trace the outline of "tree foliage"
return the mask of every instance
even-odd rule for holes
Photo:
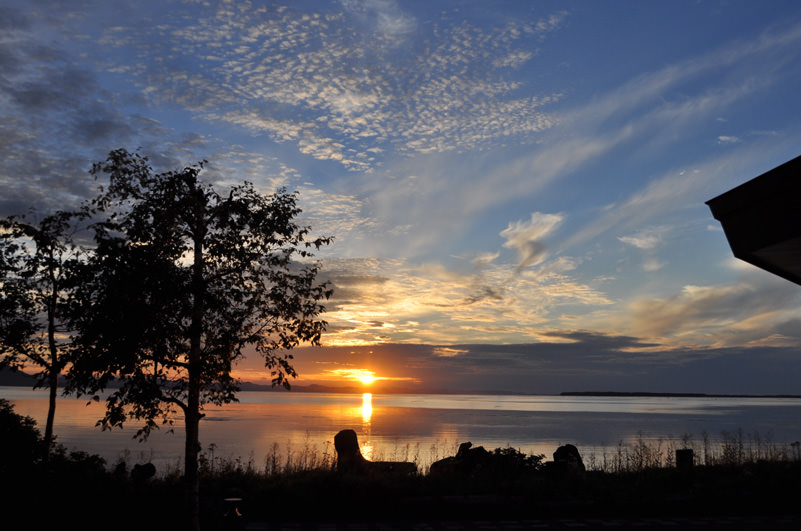
[[[36,369],[37,386],[50,387],[50,399],[44,439],[46,449],[50,449],[53,439],[53,427],[59,376],[69,363],[72,349],[69,322],[70,310],[77,287],[74,273],[81,251],[72,238],[81,214],[60,211],[41,218],[38,222],[30,221],[24,216],[10,216],[0,220],[0,323],[0,367]]]
[[[106,176],[109,182],[90,206],[95,240],[94,251],[84,265],[77,321],[79,353],[70,372],[70,389],[91,394],[115,384],[107,393],[104,427],[120,426],[131,416],[145,422],[138,434],[143,437],[160,423],[171,423],[177,410],[183,413],[187,430],[186,473],[190,482],[197,479],[198,430],[203,403],[223,404],[234,401],[238,386],[230,371],[247,347],[261,354],[275,384],[289,387],[289,378],[295,377],[290,350],[302,343],[318,344],[327,323],[319,318],[332,289],[317,280],[319,264],[312,259],[314,251],[331,242],[329,237],[311,237],[309,227],[298,225],[297,195],[282,190],[266,196],[246,182],[221,193],[199,179],[205,162],[176,171],[154,173],[146,157],[118,149],[91,169],[96,178]]]

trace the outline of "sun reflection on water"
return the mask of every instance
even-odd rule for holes
[[[362,398],[362,409],[361,407],[363,423],[366,424],[370,424],[373,410],[372,403],[372,393],[363,393]]]
[[[362,417],[362,423],[361,450],[364,457],[369,460],[372,459],[373,449],[371,438],[371,421],[373,412],[372,401],[372,393],[363,393],[362,398],[362,405],[361,409]]]

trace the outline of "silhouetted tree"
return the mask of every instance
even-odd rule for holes
[[[203,163],[176,171],[155,174],[144,156],[118,149],[92,168],[94,176],[108,175],[109,183],[90,207],[100,221],[93,225],[96,248],[86,265],[78,322],[78,354],[70,372],[70,388],[92,395],[115,381],[118,387],[108,389],[105,417],[98,422],[105,428],[122,425],[128,417],[146,421],[136,435],[144,437],[161,422],[169,425],[178,409],[186,419],[185,474],[193,529],[198,527],[199,483],[198,479],[199,427],[204,403],[222,404],[234,401],[238,386],[230,371],[248,345],[263,355],[275,385],[289,386],[288,377],[295,377],[290,350],[304,341],[317,345],[327,324],[318,318],[325,308],[320,302],[332,295],[328,285],[317,281],[318,265],[313,259],[312,251],[330,243],[330,238],[309,236],[310,228],[297,225],[296,195],[282,189],[271,195],[260,195],[250,183],[234,186],[223,195],[199,179]]]
[[[28,222],[24,216],[12,216],[0,219],[0,328],[0,366],[14,369],[35,367],[39,369],[36,387],[49,387],[49,402],[43,446],[46,459],[52,446],[57,393],[60,375],[68,363],[72,347],[66,326],[69,307],[76,288],[72,276],[79,251],[73,240],[73,223],[77,218],[76,214],[61,211],[44,217],[38,222]]]

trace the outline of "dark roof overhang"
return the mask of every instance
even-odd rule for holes
[[[729,244],[736,257],[797,284],[801,283],[801,155],[761,175],[706,202],[715,218],[720,221]]]

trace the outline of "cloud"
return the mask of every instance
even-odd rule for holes
[[[469,350],[453,348],[449,347],[436,347],[432,350],[434,355],[440,357],[454,357],[465,354],[469,353]]]
[[[322,278],[333,283],[334,295],[327,305],[326,318],[330,326],[323,340],[328,345],[355,345],[371,343],[407,342],[446,345],[460,341],[523,342],[539,338],[546,331],[563,325],[562,308],[574,310],[609,306],[614,302],[600,290],[571,278],[566,274],[576,265],[565,259],[543,262],[539,267],[518,271],[512,265],[489,263],[465,271],[457,267],[452,269],[436,264],[415,264],[405,260],[351,259],[326,259],[323,264]]]
[[[365,26],[387,39],[396,39],[400,45],[406,36],[414,31],[418,27],[415,17],[403,11],[397,2],[390,0],[340,0],[347,12],[360,18]]]
[[[315,234],[334,236],[334,243],[317,254],[322,257],[337,254],[341,256],[347,256],[358,251],[354,242],[349,240],[357,239],[358,235],[371,231],[373,221],[363,215],[363,201],[352,194],[339,194],[325,191],[318,187],[308,184],[296,186],[299,192],[299,203],[303,211],[298,220],[305,225],[310,226]],[[342,235],[350,235],[350,239],[338,240]]]
[[[683,131],[698,127],[699,123],[768,88],[775,82],[777,65],[774,61],[764,61],[764,54],[779,51],[789,57],[797,55],[800,48],[796,45],[801,39],[801,25],[797,24],[781,31],[771,31],[753,40],[726,46],[636,77],[600,95],[595,95],[589,103],[583,102],[566,107],[571,100],[569,92],[559,97],[566,102],[550,115],[556,120],[536,149],[527,151],[498,165],[481,181],[464,188],[454,201],[462,204],[467,212],[481,211],[514,198],[533,194],[544,189],[554,180],[568,178],[587,165],[618,149],[624,148],[636,139],[654,153],[658,153],[658,148],[681,137]],[[729,68],[743,75],[732,76],[739,81],[732,83],[728,76],[701,92],[689,93],[679,89],[680,97],[670,98],[676,89],[718,73]],[[710,181],[694,177],[698,182],[691,181],[689,175],[677,181],[675,189],[668,185],[658,193],[674,195],[674,206],[680,204],[682,193],[709,187]],[[585,232],[564,243],[566,247],[607,229],[602,222],[589,224]],[[697,164],[710,169],[710,175],[723,176],[722,172],[712,168],[715,161],[731,168],[724,159],[714,161],[702,161]],[[653,181],[649,195],[657,192],[658,181]],[[637,221],[642,220],[647,208],[637,213]],[[753,160],[753,153],[740,158]],[[654,215],[665,212],[660,208]],[[632,228],[636,223],[626,223]]]
[[[33,207],[42,212],[78,206],[79,202],[95,194],[95,185],[88,173],[91,162],[103,159],[110,149],[128,145],[132,151],[141,146],[157,163],[168,160],[179,165],[201,159],[197,152],[209,155],[209,143],[199,142],[197,135],[174,134],[159,122],[129,108],[140,103],[136,94],[129,91],[117,92],[107,86],[108,77],[96,69],[97,64],[86,59],[87,51],[81,47],[95,37],[79,27],[84,18],[86,5],[74,3],[37,10],[35,15],[28,9],[3,8],[2,20],[14,22],[0,43],[0,58],[3,74],[0,78],[0,104],[3,116],[0,126],[0,184],[4,192],[0,202],[0,214],[24,212]],[[117,16],[123,16],[127,10],[121,6]]]
[[[778,330],[781,323],[798,314],[799,295],[787,289],[786,280],[766,280],[707,286],[686,285],[677,293],[667,298],[642,298],[631,301],[627,308],[630,331],[641,337],[658,338],[663,344],[706,345],[718,347],[745,345],[754,342],[761,342]]]
[[[666,263],[654,256],[655,251],[663,244],[664,236],[671,228],[663,225],[658,227],[647,227],[640,230],[631,235],[618,237],[618,240],[634,247],[644,252],[646,255],[642,263],[643,270],[650,273],[658,271],[664,267]]]
[[[385,344],[366,347],[320,347],[310,351],[299,349],[296,358],[300,384],[314,383],[316,377],[326,377],[331,369],[368,369],[376,375],[395,379],[400,389],[452,391],[493,391],[554,394],[566,391],[630,391],[780,394],[793,394],[801,373],[801,361],[793,347],[710,348],[703,350],[659,350],[657,345],[631,335],[595,333],[585,330],[564,329],[543,337],[540,342],[497,345],[467,343],[447,346],[432,344]],[[444,352],[451,353],[458,351],[458,355],[437,355]],[[781,367],[781,375],[775,372]]]
[[[770,33],[752,41],[721,48],[634,78],[586,102],[572,104],[569,92],[552,95],[554,103],[562,103],[545,116],[552,121],[536,147],[498,162],[482,175],[482,179],[449,188],[450,193],[441,200],[459,207],[465,216],[471,216],[515,199],[545,191],[553,181],[568,179],[590,164],[619,149],[625,149],[636,141],[658,156],[660,148],[681,138],[682,132],[697,128],[701,122],[770,87],[777,74],[768,70],[760,77],[749,71],[732,84],[728,77],[701,92],[689,93],[680,89],[681,97],[670,98],[677,89],[720,72],[724,68],[738,70],[752,68],[770,70],[775,63],[761,60],[762,54],[779,50],[789,54],[797,54],[793,44],[801,40],[801,24],[782,31]],[[682,174],[678,180],[640,177],[648,183],[640,196],[618,212],[602,217],[563,242],[562,249],[585,242],[625,220],[624,226],[630,230],[656,216],[677,208],[688,195],[701,190],[712,190],[715,181]],[[697,165],[721,180],[736,173],[725,158],[713,161],[699,161]],[[657,201],[657,193],[665,198],[653,212],[636,206],[650,200]],[[736,154],[742,160],[754,160],[754,155],[764,144],[747,155]],[[721,171],[721,167],[727,167],[728,175]],[[668,207],[668,195],[674,197]]]
[[[643,263],[643,270],[649,272],[653,272],[657,271],[661,269],[666,265],[665,262],[660,261],[654,258],[647,258]]]
[[[319,254],[337,291],[329,306],[329,344],[414,342],[459,350],[459,356],[440,356],[442,363],[471,358],[489,366],[495,355],[520,367],[554,361],[538,349],[466,349],[457,343],[542,343],[563,353],[600,343],[602,338],[552,335],[580,322],[632,338],[627,349],[675,351],[684,345],[774,344],[788,340],[787,327],[796,317],[787,293],[752,281],[717,285],[700,278],[675,284],[671,271],[648,276],[648,295],[629,278],[615,280],[587,264],[603,262],[626,245],[642,252],[642,267],[650,273],[666,270],[662,250],[696,228],[703,201],[749,174],[754,165],[798,144],[778,129],[759,143],[750,132],[724,157],[673,161],[673,147],[704,125],[757,95],[763,97],[798,55],[801,26],[793,26],[677,62],[614,85],[594,85],[590,99],[551,72],[543,44],[570,19],[563,12],[505,20],[501,13],[475,23],[462,11],[427,10],[426,20],[410,15],[408,3],[367,0],[306,6],[247,3],[177,3],[158,15],[146,8],[97,9],[93,4],[53,3],[50,9],[0,9],[5,31],[0,47],[0,98],[4,119],[0,125],[0,209],[6,213],[37,204],[45,207],[64,206],[92,194],[87,167],[114,146],[139,147],[165,170],[205,157],[213,161],[206,176],[219,184],[251,179],[265,193],[281,185],[300,190],[304,224],[337,240]],[[592,191],[606,187],[605,179],[626,179],[629,191],[610,199],[573,188],[558,199],[551,187],[557,180],[584,179],[589,164],[605,165],[622,156],[624,164],[593,174]],[[504,225],[537,209],[558,209],[577,197],[576,216],[541,213]],[[461,247],[468,239],[480,252],[471,259]],[[721,129],[698,133],[713,144]],[[188,136],[171,129],[171,125],[203,132]],[[509,212],[531,199],[523,214]],[[664,171],[664,155],[676,166]],[[737,309],[726,321],[726,305]]]
[[[641,244],[649,244],[641,236],[639,231],[657,218],[670,219],[665,217],[675,213],[677,221],[686,222],[685,210],[689,207],[702,207],[704,202],[737,182],[748,179],[747,169],[768,149],[778,149],[775,145],[754,144],[733,153],[709,158],[690,168],[671,169],[650,179],[644,179],[645,184],[622,201],[602,210],[587,223],[563,240],[560,250],[565,250],[597,238],[609,232],[637,231],[634,236],[628,236],[625,242],[631,244],[636,241]]]
[[[546,248],[543,239],[563,222],[564,216],[559,214],[548,214],[536,212],[531,214],[530,220],[512,222],[500,234],[506,241],[503,246],[517,251],[520,259],[517,267],[517,271],[539,264],[546,258]]]
[[[472,257],[471,261],[478,266],[485,265],[489,264],[496,260],[500,255],[500,251],[492,252],[480,253]]]
[[[541,109],[558,100],[559,95],[517,97],[518,83],[506,81],[503,71],[520,67],[531,58],[527,43],[554,30],[565,14],[550,16],[545,24],[521,20],[486,29],[442,19],[423,27],[396,2],[375,0],[341,2],[343,9],[313,12],[224,4],[211,7],[193,23],[177,25],[168,19],[139,35],[125,34],[125,27],[109,30],[108,44],[155,54],[154,43],[171,42],[171,59],[142,65],[133,71],[144,86],[159,88],[148,95],[164,103],[179,103],[211,121],[245,125],[254,132],[268,133],[275,141],[296,143],[301,152],[318,159],[336,161],[357,172],[377,166],[372,151],[389,147],[400,153],[464,152],[514,138],[529,143],[532,135],[551,128],[556,121]]]
[[[623,236],[618,238],[621,242],[626,243],[642,250],[651,250],[657,247],[662,241],[664,233],[669,229],[666,227],[651,227],[642,229],[631,235],[627,236]]]
[[[732,144],[741,142],[740,138],[733,136],[728,136],[722,135],[717,138],[718,144]]]

